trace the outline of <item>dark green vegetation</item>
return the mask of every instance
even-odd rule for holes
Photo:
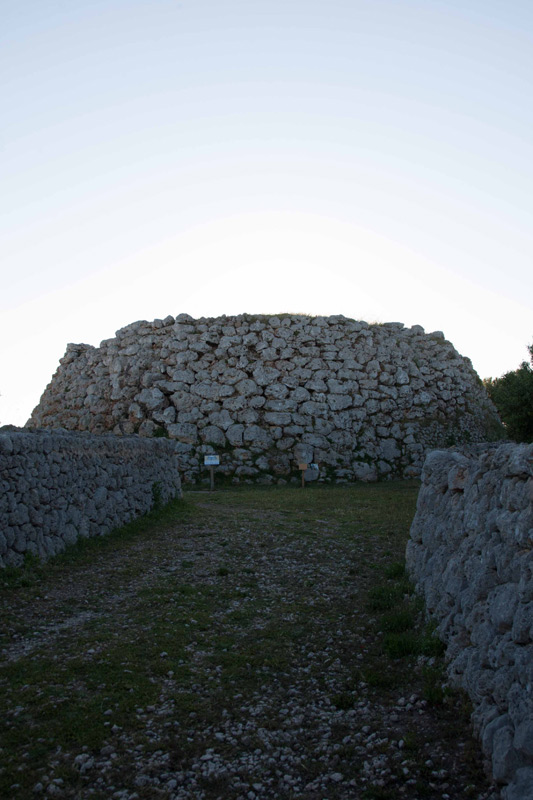
[[[505,426],[508,436],[516,442],[533,442],[533,344],[527,347],[530,355],[531,365],[524,361],[517,370],[508,372],[499,378],[489,378],[484,381],[485,388],[496,407]]]
[[[344,487],[246,488],[211,493],[195,492],[106,537],[82,541],[45,565],[30,559],[24,568],[0,572],[1,742],[0,796],[14,800],[31,797],[36,783],[45,793],[53,780],[64,798],[109,798],[120,789],[142,798],[170,797],[182,786],[180,797],[230,800],[246,796],[260,782],[259,798],[376,798],[466,797],[485,790],[478,749],[470,737],[467,706],[462,695],[445,688],[441,645],[424,622],[422,607],[403,569],[403,555],[419,487],[414,481]],[[203,769],[211,751],[228,767],[219,774]],[[292,755],[278,776],[278,760],[289,742]],[[340,783],[319,784],[330,773],[343,775]],[[364,766],[384,758],[383,772]],[[283,783],[286,772],[296,781],[293,785]],[[257,759],[253,768],[244,758]]]

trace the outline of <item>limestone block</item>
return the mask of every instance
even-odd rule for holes
[[[192,408],[194,404],[194,399],[191,395],[189,391],[177,391],[171,395],[170,399],[173,405],[174,405],[178,412],[182,411],[186,411]]]
[[[314,448],[322,448],[327,450],[331,449],[329,447],[328,441],[325,436],[319,434],[313,433],[305,433],[302,437],[302,442],[310,445]]]
[[[355,479],[365,482],[373,482],[377,480],[378,476],[376,466],[363,462],[354,462],[352,466]]]
[[[240,424],[233,424],[226,429],[226,436],[228,441],[232,446],[236,447],[240,447],[243,443],[244,425]]]
[[[267,449],[273,445],[273,440],[266,430],[258,425],[253,424],[245,427],[243,438],[244,443],[248,443],[252,446],[262,449]]]
[[[308,389],[303,387],[298,386],[292,390],[290,394],[290,398],[294,403],[299,404],[304,402],[310,399],[311,395]]]
[[[192,444],[196,443],[198,440],[198,429],[196,425],[192,423],[176,423],[168,425],[167,430],[170,437],[176,439],[181,442]]]
[[[334,425],[333,421],[317,417],[314,421],[314,433],[320,434],[324,436],[328,436],[334,429]]]
[[[513,746],[514,732],[511,725],[501,726],[494,734],[491,754],[492,766],[492,772],[496,781],[500,783],[508,782],[521,764],[516,751]]]
[[[153,419],[157,422],[159,422],[165,425],[175,422],[176,418],[176,410],[173,406],[169,406],[163,411],[155,411],[153,414]]]
[[[289,450],[293,447],[295,441],[294,437],[284,436],[279,439],[276,443],[276,447],[280,450],[284,451]]]
[[[272,425],[281,425],[279,426],[289,425],[292,421],[292,417],[290,413],[281,411],[269,411],[264,414],[264,419],[267,424]]]
[[[294,460],[298,463],[313,463],[314,449],[311,443],[300,442],[294,447],[293,452],[293,456]]]
[[[265,412],[285,412],[285,413],[294,411],[297,405],[289,398],[283,400],[273,399],[265,399],[263,406]]]
[[[224,397],[227,397],[233,394],[233,387],[228,385],[220,384],[208,380],[202,381],[191,386],[191,393],[208,400],[218,400]]]
[[[175,369],[171,374],[171,380],[174,382],[180,382],[188,384],[192,384],[196,379],[196,374],[193,370],[189,369],[182,369]]]
[[[408,385],[410,381],[409,373],[404,369],[402,367],[398,367],[394,377],[394,381],[397,385],[401,386]]]
[[[335,430],[328,435],[328,438],[337,448],[342,449],[347,448],[345,449],[353,448],[356,443],[355,438],[352,433],[345,430]]]
[[[154,437],[157,427],[152,420],[144,420],[141,424],[138,430],[138,435],[146,437]]]
[[[322,403],[311,401],[306,401],[300,406],[300,410],[301,414],[313,416],[327,416],[329,408],[327,403],[324,402]]]
[[[218,427],[214,425],[209,425],[201,430],[200,435],[201,440],[209,444],[223,447],[226,443],[226,437],[223,431]]]
[[[0,453],[9,454],[13,453],[14,446],[12,438],[8,434],[2,433],[0,436]]]
[[[387,439],[382,439],[379,446],[381,455],[384,460],[389,461],[393,461],[401,456],[401,450],[399,449],[397,441],[394,439],[391,438]]]
[[[511,783],[507,786],[503,788],[501,796],[503,800],[533,800],[533,793],[531,788],[533,785],[533,767],[522,767],[517,770]]]
[[[177,412],[177,422],[182,423],[196,423],[203,418],[202,411],[198,408],[192,408],[188,411],[184,410]]]
[[[236,383],[235,387],[239,394],[245,397],[256,394],[260,391],[257,383],[253,380],[246,378]]]
[[[253,378],[257,385],[262,386],[266,386],[274,382],[278,378],[280,377],[280,371],[272,367],[260,365],[253,370]]]
[[[225,407],[222,411],[218,411],[212,412],[209,416],[209,421],[212,425],[216,425],[223,430],[227,430],[230,426],[234,425],[234,420],[232,416]]]
[[[524,645],[533,640],[533,602],[527,603],[518,603],[512,622],[511,636],[513,641],[517,644]],[[518,600],[518,592],[516,596]]]
[[[242,381],[248,378],[246,372],[238,368],[234,367],[226,369],[221,373],[220,378],[221,383],[229,385],[233,385],[237,384]]]
[[[351,407],[353,404],[353,399],[350,395],[346,394],[332,394],[327,397],[327,402],[329,406],[332,411],[341,411]]]
[[[241,411],[247,408],[248,406],[253,407],[253,402],[257,397],[253,397],[249,399],[242,395],[238,395],[227,398],[224,398],[222,402],[223,408],[230,412],[234,417],[236,412]]]
[[[503,633],[512,628],[515,613],[518,603],[516,588],[515,584],[504,584],[495,588],[490,597],[489,610],[490,618],[491,622],[499,633]]]
[[[515,731],[513,743],[515,749],[532,760],[533,758],[533,719],[528,719],[518,725]],[[533,782],[530,787],[533,789]]]
[[[162,409],[166,404],[166,400],[165,396],[160,389],[154,387],[150,389],[146,388],[136,395],[136,402],[145,407],[149,411],[153,412],[153,411]]]
[[[259,419],[259,415],[257,411],[251,408],[245,408],[242,412],[237,415],[238,421],[247,425],[251,425],[256,423]]]
[[[289,393],[289,389],[286,384],[276,382],[269,385],[264,389],[265,396],[277,399],[282,399],[286,398]]]
[[[305,388],[309,391],[320,392],[324,392],[328,391],[328,386],[325,380],[321,378],[315,378],[308,380],[305,384]]]
[[[235,473],[236,476],[256,476],[259,471],[257,468],[251,466],[245,465],[241,465],[236,468]]]
[[[30,521],[28,508],[23,501],[23,499],[19,494],[19,501],[15,507],[15,509],[7,514],[8,525],[12,526],[16,529],[19,528]]]

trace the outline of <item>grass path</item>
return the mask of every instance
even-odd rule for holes
[[[0,573],[0,691],[5,707],[1,710],[0,797],[12,800],[36,797],[202,800],[289,798],[315,800],[342,798],[496,798],[484,775],[478,745],[471,739],[466,699],[443,685],[442,648],[424,625],[422,611],[403,572],[402,561],[419,485],[393,482],[348,487],[262,488],[187,493],[184,499],[103,539],[83,541],[44,566],[36,563]]]

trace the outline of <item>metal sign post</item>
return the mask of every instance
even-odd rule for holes
[[[220,457],[217,455],[205,455],[204,458],[204,465],[209,467],[210,477],[210,491],[214,491],[214,466],[220,465]]]

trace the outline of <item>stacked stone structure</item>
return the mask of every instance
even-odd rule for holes
[[[0,431],[0,567],[21,565],[27,552],[44,559],[58,553],[79,538],[103,535],[146,513],[158,502],[163,504],[182,494],[174,443],[164,440],[149,440],[136,436],[117,437],[113,435],[98,436],[62,431],[28,431],[13,429]]]
[[[438,622],[437,633],[447,644],[448,671],[452,681],[468,691],[474,706],[473,719],[496,780],[504,786],[502,797],[506,800],[531,800],[533,796],[533,445],[508,444],[498,446],[480,446],[477,452],[434,451],[428,455],[424,468],[416,512],[407,549],[407,567],[420,592],[424,594],[427,611]]]
[[[419,476],[427,449],[493,437],[499,426],[498,418],[469,360],[460,356],[440,331],[428,334],[419,325],[408,329],[400,323],[373,325],[339,316],[319,317],[284,315],[270,317],[246,315],[196,319],[183,314],[152,322],[140,321],[127,326],[97,348],[87,345],[68,345],[66,354],[28,423],[29,427],[63,427],[70,430],[168,437],[175,440],[185,481],[197,481],[202,475],[203,455],[217,452],[221,458],[219,471],[235,481],[284,482],[297,479],[298,463],[318,462],[320,480],[374,480],[386,476]]]

